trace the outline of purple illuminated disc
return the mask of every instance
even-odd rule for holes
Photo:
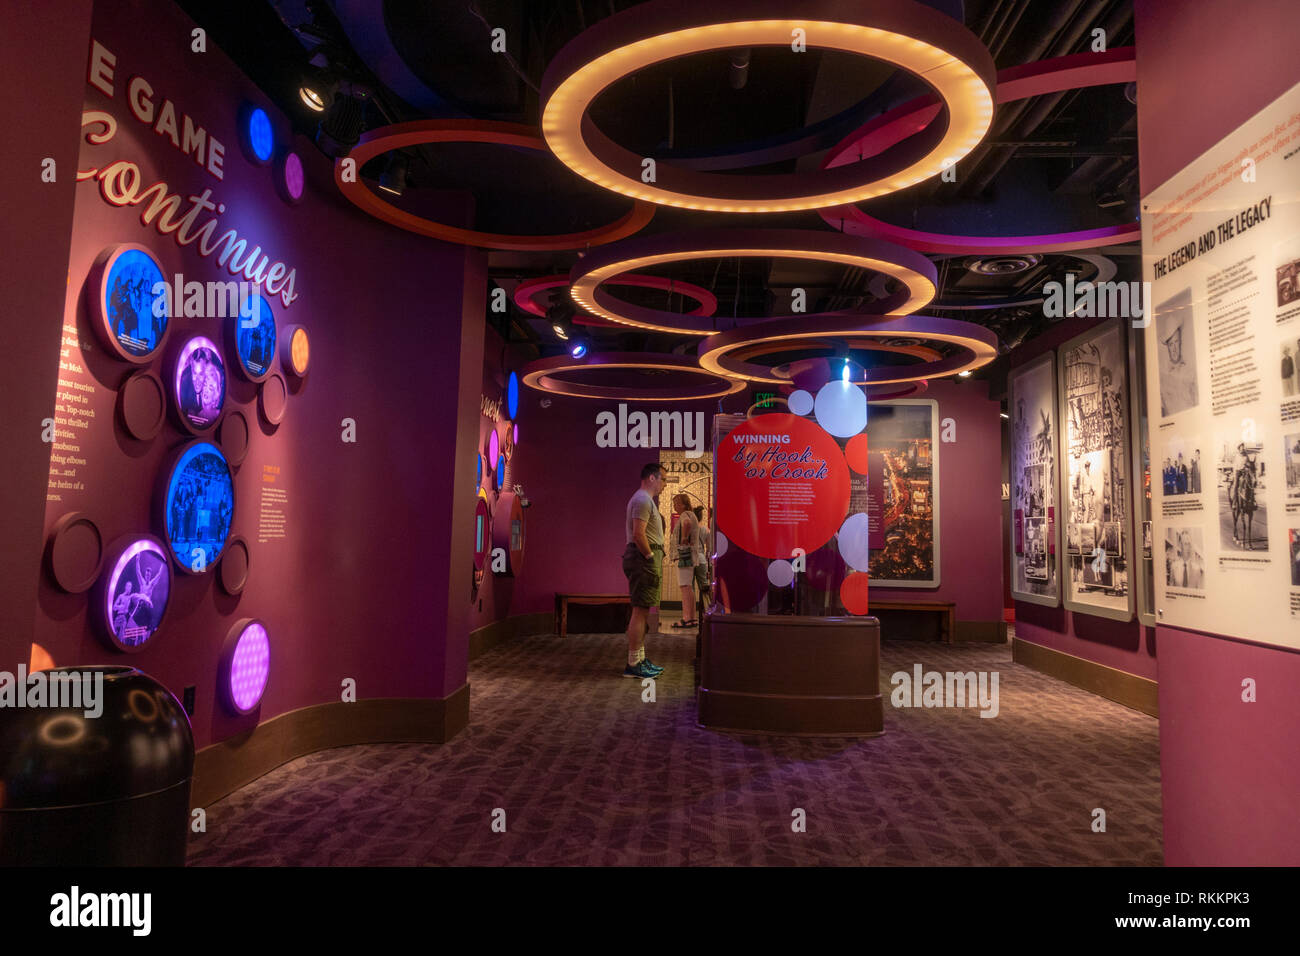
[[[128,545],[113,564],[104,598],[104,611],[113,642],[123,649],[135,649],[147,642],[155,633],[167,608],[171,579],[167,556],[153,539],[141,538]]]
[[[491,466],[495,468],[500,457],[500,441],[499,436],[495,428],[491,432],[489,439],[489,451],[488,458]]]
[[[304,191],[305,178],[301,160],[296,153],[290,152],[285,156],[283,173],[285,189],[290,198],[296,201],[302,198]]]
[[[259,704],[269,678],[269,640],[265,627],[257,620],[247,626],[239,636],[230,664],[228,679],[231,700],[241,713],[249,713]]]
[[[183,418],[195,430],[205,430],[214,425],[221,413],[226,393],[226,371],[219,349],[213,341],[202,336],[195,336],[186,342],[181,351],[175,369],[173,383],[174,396]]]
[[[516,446],[519,442],[519,428],[516,423],[513,427],[513,442]]]

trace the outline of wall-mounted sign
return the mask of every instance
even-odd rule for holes
[[[163,522],[173,558],[180,569],[188,573],[201,573],[209,569],[220,556],[228,538],[234,514],[234,491],[229,465],[220,450],[210,442],[196,440],[183,448],[167,475],[163,496]]]
[[[858,571],[867,571],[876,586],[900,587],[937,587],[940,583],[939,460],[936,436],[938,425],[938,404],[933,400],[898,400],[871,403],[871,419],[866,427],[868,477],[864,496],[859,478],[854,478],[849,522],[856,516],[863,516],[870,562],[864,566],[860,559],[864,543],[842,529],[838,538],[839,550],[848,565]],[[852,454],[854,437],[844,442]]]
[[[226,390],[226,369],[218,348],[212,340],[202,336],[194,336],[186,341],[179,351],[173,374],[173,395],[182,421],[191,431],[202,432],[209,430],[216,424],[224,405]]]
[[[237,715],[247,715],[256,710],[261,703],[269,678],[270,669],[269,636],[265,623],[257,619],[245,618],[235,623],[228,634],[223,650],[219,670],[221,695],[225,704]]]
[[[270,374],[275,357],[277,341],[275,317],[271,306],[264,296],[258,296],[250,301],[250,316],[234,316],[229,320],[234,333],[235,350],[239,368],[246,377],[255,382],[261,382]]]
[[[1300,172],[1300,85],[1296,85],[1144,198],[1142,206],[1143,279],[1150,282],[1153,315],[1145,331],[1146,401],[1149,412],[1154,611],[1156,622],[1300,649],[1300,207],[1295,198]]]
[[[160,265],[151,252],[138,244],[122,244],[105,249],[97,258],[89,276],[89,291],[93,298],[92,309],[96,334],[112,355],[135,364],[147,364],[157,355],[169,328],[170,313],[166,294],[156,295],[153,290],[160,284],[165,291],[167,285]]]
[[[138,652],[154,636],[166,612],[172,584],[171,567],[162,543],[149,535],[138,535],[119,540],[110,549],[105,565],[102,587],[96,596],[101,632],[113,648],[128,652]]]

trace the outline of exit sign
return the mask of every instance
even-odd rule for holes
[[[768,392],[759,392],[755,394],[756,402],[756,406],[760,408],[765,408],[772,407],[773,401],[776,397],[776,393]]]

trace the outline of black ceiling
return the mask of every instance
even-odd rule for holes
[[[425,117],[469,116],[538,125],[541,74],[558,49],[591,24],[633,4],[627,0],[386,0],[379,9],[355,0],[178,0],[183,7],[294,120],[301,132],[312,136],[321,117],[303,108],[296,92],[310,56],[318,56],[369,93],[361,110],[364,129]],[[1033,233],[1117,225],[1136,217],[1138,184],[1133,93],[1120,86],[1030,98],[1000,107],[986,141],[961,164],[957,183],[932,180],[867,206],[879,218],[932,231]],[[745,142],[812,126],[862,101],[866,119],[921,92],[919,82],[868,59],[810,50],[807,57],[779,56],[759,48],[750,58],[742,89],[734,88],[729,53],[694,56],[654,66],[614,84],[594,103],[591,116],[616,142],[646,154],[666,156]],[[548,154],[486,146],[441,145],[408,151],[406,202],[418,203],[421,190],[469,189],[475,197],[476,229],[516,233],[560,233],[590,228],[619,217],[629,203],[578,177]],[[1085,278],[1095,274],[1097,255],[1112,260],[1119,280],[1138,279],[1137,247],[1091,249],[1094,260],[1048,254],[1029,264],[981,262],[974,256],[937,257],[942,291],[926,312],[981,323],[997,331],[1004,350],[1046,327],[1032,291],[1069,270]],[[961,19],[988,46],[998,68],[1089,50],[1099,28],[1110,48],[1132,45],[1132,0],[933,0],[930,5]],[[830,264],[731,260],[688,263],[658,272],[710,288],[719,299],[718,316],[788,314],[790,289],[806,288],[809,310],[848,308],[867,300],[871,276]],[[742,218],[659,207],[647,232],[736,224],[828,229],[816,212]],[[493,279],[509,290],[525,278],[569,271],[577,253],[491,253]],[[690,337],[595,329],[598,347],[681,351]],[[507,333],[531,338],[544,354],[560,348],[546,322],[513,310]],[[736,174],[815,167],[824,152]],[[505,28],[509,55],[491,51],[489,30]],[[628,291],[628,298],[665,307],[667,294]],[[387,60],[375,54],[376,43],[391,48]],[[363,171],[377,177],[380,160]]]

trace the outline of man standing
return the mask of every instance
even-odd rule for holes
[[[655,678],[663,672],[663,668],[654,665],[645,655],[644,642],[650,610],[659,604],[665,536],[662,519],[655,501],[665,482],[661,464],[651,462],[642,468],[640,486],[627,503],[625,525],[627,546],[623,555],[623,570],[628,580],[631,609],[631,618],[627,632],[628,650],[627,665],[622,676],[633,678]]]
[[[1199,458],[1200,454],[1200,450],[1196,448],[1191,466],[1190,481],[1190,485],[1189,489],[1191,493],[1198,494],[1201,492],[1201,482]]]

